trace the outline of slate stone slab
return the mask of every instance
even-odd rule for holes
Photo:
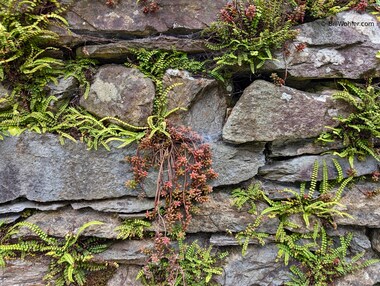
[[[375,59],[376,52],[380,49],[380,25],[373,15],[352,11],[339,13],[334,17],[322,19],[300,25],[295,27],[301,31],[295,41],[295,45],[288,48],[290,53],[284,62],[282,52],[275,53],[276,61],[268,61],[263,69],[270,70],[287,71],[288,76],[301,79],[342,78],[358,79],[362,78],[366,75],[370,75],[377,78],[380,74],[380,62]],[[306,43],[307,47],[302,52],[297,52],[295,46],[299,43]]]
[[[91,85],[89,94],[86,100],[83,96],[80,101],[80,105],[99,117],[105,117],[109,116],[116,117],[130,124],[137,126],[146,126],[146,121],[148,116],[152,115],[153,109],[153,102],[155,95],[155,88],[153,82],[137,69],[132,68],[128,68],[122,65],[103,65],[97,72]]]
[[[325,130],[325,126],[335,126],[339,123],[332,118],[342,113],[343,115],[348,106],[333,101],[331,96],[333,92],[329,91],[319,94],[305,92],[284,86],[280,87],[268,82],[261,80],[256,80],[244,90],[243,94],[232,110],[223,129],[223,140],[236,144],[255,141],[267,141],[299,139],[316,137]]]
[[[347,177],[351,168],[347,160],[330,154],[319,156],[302,156],[280,161],[275,161],[260,168],[259,171],[259,175],[265,179],[284,182],[297,182],[310,181],[313,169],[314,162],[318,159],[320,168],[318,179],[322,179],[322,169],[323,161],[326,161],[330,180],[336,178],[338,174],[332,160],[334,158],[339,162],[342,168],[344,177]],[[380,163],[372,157],[368,157],[363,161],[354,160],[354,168],[356,171],[356,176],[368,175],[378,170]]]
[[[39,202],[47,202],[67,200],[89,200],[120,197],[128,195],[138,195],[137,191],[129,189],[124,185],[127,180],[132,179],[132,175],[128,171],[130,166],[124,161],[125,156],[133,154],[134,148],[114,149],[110,152],[104,149],[87,151],[85,144],[68,141],[61,146],[56,135],[25,132],[20,137],[8,137],[0,142],[0,202],[2,203],[16,199],[20,197],[25,197],[29,200]]]

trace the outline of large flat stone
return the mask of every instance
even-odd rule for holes
[[[99,60],[115,60],[118,62],[123,59],[127,60],[127,56],[131,54],[130,50],[131,48],[138,49],[142,48],[156,50],[170,51],[174,50],[189,53],[201,53],[205,51],[205,41],[194,39],[190,40],[186,38],[179,38],[171,36],[159,35],[161,36],[138,39],[134,39],[126,41],[119,41],[115,43],[92,45],[87,45],[77,48],[76,52],[77,56],[96,59]]]
[[[0,202],[2,203],[16,199],[20,197],[25,197],[29,200],[39,202],[46,202],[68,200],[89,200],[121,197],[128,195],[138,195],[137,191],[126,188],[125,181],[132,179],[132,174],[128,172],[129,166],[124,160],[125,156],[134,154],[135,149],[131,146],[122,150],[116,149],[109,152],[103,149],[87,151],[85,144],[68,141],[61,146],[56,135],[48,134],[39,134],[26,132],[18,137],[8,137],[0,142]]]
[[[268,70],[286,71],[288,76],[306,79],[319,78],[345,78],[358,79],[362,78],[366,75],[370,75],[377,78],[380,74],[380,62],[375,59],[376,51],[380,50],[380,25],[374,16],[367,14],[351,11],[339,13],[333,18],[322,19],[297,26],[300,32],[295,41],[296,45],[289,45],[289,55],[284,62],[282,51],[275,54],[278,61],[268,61],[264,68]],[[306,43],[307,47],[301,52],[297,52],[295,46],[299,43]]]
[[[106,37],[117,37],[121,38],[131,36],[141,36],[152,35],[162,33],[188,33],[201,30],[205,28],[216,19],[219,11],[225,4],[224,0],[207,1],[197,0],[179,0],[174,2],[170,0],[161,0],[159,3],[161,9],[155,13],[147,14],[143,14],[143,6],[138,4],[135,0],[114,1],[118,3],[112,8],[107,6],[105,1],[79,0],[72,3],[66,17],[70,25],[70,27],[75,33],[101,36]]]
[[[256,80],[244,90],[243,94],[233,109],[223,129],[223,140],[236,144],[255,141],[267,141],[297,139],[316,137],[323,132],[326,126],[335,126],[339,123],[332,118],[340,114],[347,108],[340,103],[333,101],[331,95],[333,91],[326,91],[321,94],[308,93],[284,86],[280,87],[268,82],[261,80]]]
[[[135,213],[144,212],[148,210],[153,209],[154,205],[154,200],[145,198],[128,197],[128,198],[113,199],[107,200],[88,202],[79,202],[71,204],[72,208],[76,210],[86,208],[90,208],[97,211],[104,212],[112,212],[121,214],[130,213]]]
[[[313,138],[309,139],[293,140],[278,141],[274,141],[270,146],[270,152],[269,157],[291,157],[303,155],[320,154],[324,152],[334,150],[340,149],[344,146],[341,142],[337,142],[325,144],[320,143],[322,142],[316,142],[317,138]]]
[[[137,126],[146,126],[146,121],[153,111],[153,102],[155,95],[155,88],[153,82],[137,69],[132,68],[128,68],[122,65],[103,65],[97,72],[91,85],[89,94],[86,100],[83,96],[80,101],[80,105],[99,117],[105,117],[109,116],[116,117],[130,124]]]
[[[17,201],[15,202],[11,202],[3,204],[0,205],[0,214],[15,213],[20,213],[27,209],[46,211],[51,210],[56,210],[67,205],[64,203],[38,203],[30,201]]]
[[[342,168],[344,177],[348,177],[351,168],[347,159],[341,158],[328,154],[320,156],[303,156],[281,161],[275,161],[260,168],[259,171],[259,175],[265,179],[286,182],[297,182],[310,181],[313,169],[314,162],[318,159],[320,168],[319,175],[320,180],[322,177],[322,167],[324,159],[327,165],[330,180],[336,178],[338,174],[332,160],[334,158],[339,162]],[[367,157],[365,161],[354,160],[354,167],[356,171],[356,176],[368,175],[378,170],[380,163],[372,157]]]
[[[93,236],[103,238],[116,239],[118,234],[114,229],[122,223],[116,216],[108,214],[97,212],[90,210],[74,210],[70,208],[66,208],[55,211],[50,211],[37,213],[27,218],[25,221],[37,225],[45,232],[49,235],[57,237],[64,237],[68,233],[76,233],[82,225],[91,221],[99,221],[104,224],[91,226],[82,233],[83,236]],[[33,234],[28,228],[23,227],[17,235],[19,237]]]

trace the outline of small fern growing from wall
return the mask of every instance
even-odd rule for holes
[[[184,243],[183,239],[178,240],[178,247],[172,245],[171,241],[167,236],[158,235],[155,240],[154,248],[147,252],[150,256],[148,263],[138,274],[137,279],[141,281],[143,285],[149,286],[153,285],[166,286],[178,286],[182,285],[193,286],[220,285],[212,281],[213,276],[223,274],[223,269],[220,264],[228,254],[227,252],[217,254],[213,251],[211,246],[204,248],[200,246],[196,240],[189,244]]]
[[[273,59],[272,50],[281,47],[286,41],[295,37],[297,31],[291,30],[292,22],[286,19],[284,11],[285,0],[265,1],[239,1],[231,1],[221,9],[218,20],[205,31],[213,42],[206,46],[213,51],[221,51],[221,55],[214,58],[216,66],[210,73],[220,80],[224,80],[222,74],[224,70],[234,66],[249,66],[252,73],[264,65],[265,61]]]
[[[380,162],[380,155],[379,150],[375,145],[375,140],[380,138],[380,91],[374,87],[370,86],[363,88],[349,82],[340,82],[340,85],[345,89],[337,93],[333,96],[335,100],[343,101],[350,105],[353,111],[348,117],[339,116],[335,118],[340,123],[338,127],[327,127],[328,131],[324,132],[319,136],[319,140],[325,142],[334,142],[337,140],[342,140],[344,147],[343,151],[334,152],[334,154],[348,159],[352,168],[354,164],[354,158],[356,157],[360,160],[364,160],[367,156],[371,156]]]
[[[151,223],[144,220],[138,219],[129,219],[131,220],[127,220],[123,221],[122,225],[118,226],[115,230],[119,232],[118,237],[116,238],[126,240],[124,239],[139,238],[139,239],[143,238],[145,229],[150,227]]]
[[[290,239],[279,244],[280,254],[287,259],[291,257],[295,259],[300,267],[293,265],[290,268],[292,274],[290,277],[291,281],[287,282],[286,285],[291,286],[326,286],[335,281],[336,278],[341,277],[358,270],[380,262],[380,259],[370,259],[368,260],[362,259],[364,252],[355,255],[351,257],[348,256],[348,249],[353,237],[352,233],[339,237],[340,246],[335,246],[332,239],[328,237],[324,228],[317,226],[313,234],[309,235],[301,235],[295,236]]]
[[[101,224],[103,223],[96,221],[92,221],[81,226],[75,234],[68,233],[64,240],[58,239],[50,236],[46,233],[38,226],[27,222],[20,222],[13,226],[2,240],[0,246],[0,258],[1,266],[5,266],[6,259],[13,257],[19,256],[23,257],[27,255],[39,254],[43,254],[51,258],[49,265],[49,272],[45,275],[44,280],[51,282],[58,286],[68,286],[73,284],[82,285],[86,282],[86,276],[88,272],[102,270],[108,268],[108,263],[93,260],[93,255],[102,252],[108,248],[109,244],[105,243],[101,240],[94,238],[81,239],[80,235],[89,227]],[[11,243],[11,236],[17,234],[21,227],[27,228],[37,236],[39,240],[25,240],[21,239],[16,243]]]

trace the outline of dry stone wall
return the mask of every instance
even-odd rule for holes
[[[340,144],[321,145],[314,142],[326,125],[334,126],[333,116],[350,112],[345,106],[332,100],[331,95],[335,90],[330,86],[334,78],[360,79],[367,74],[380,77],[380,62],[373,57],[380,48],[380,25],[372,15],[344,12],[336,15],[336,21],[375,22],[370,28],[329,26],[327,18],[300,25],[296,42],[307,42],[307,49],[297,54],[294,49],[286,60],[278,53],[278,61],[268,62],[263,69],[263,73],[288,71],[291,86],[277,86],[260,78],[248,84],[235,104],[232,91],[213,79],[194,77],[185,71],[167,70],[163,81],[169,85],[176,82],[183,82],[169,93],[169,109],[179,106],[187,109],[169,117],[173,124],[190,126],[210,143],[213,154],[213,167],[220,177],[211,183],[214,189],[209,202],[202,204],[189,229],[190,236],[229,252],[223,274],[215,280],[225,286],[281,285],[288,280],[289,269],[276,259],[277,248],[273,240],[262,246],[251,243],[244,258],[236,241],[225,233],[227,229],[235,233],[243,229],[256,218],[245,210],[239,211],[231,205],[230,191],[237,186],[247,186],[252,182],[260,182],[270,198],[281,198],[283,188],[297,189],[299,182],[310,180],[314,160],[326,160],[330,177],[336,177],[331,155],[324,152],[341,148]],[[128,188],[124,183],[133,177],[125,158],[137,150],[134,145],[121,149],[87,151],[85,144],[68,142],[61,146],[56,135],[25,132],[18,137],[6,137],[0,144],[0,218],[8,222],[17,220],[25,210],[33,210],[26,221],[37,224],[50,235],[62,237],[69,231],[75,232],[82,224],[93,220],[104,221],[103,225],[85,230],[84,235],[113,239],[117,237],[115,230],[123,218],[140,218],[154,206],[155,175],[147,177],[145,198],[140,198],[138,191]],[[61,39],[64,44],[75,48],[78,56],[96,59],[100,61],[87,99],[80,99],[80,104],[94,114],[101,116],[116,116],[132,124],[143,125],[153,108],[154,88],[153,82],[136,69],[123,66],[129,47],[143,47],[149,49],[174,49],[196,54],[207,53],[204,42],[196,38],[197,34],[212,22],[226,1],[182,0],[162,0],[162,9],[155,14],[144,15],[135,0],[119,1],[115,8],[109,8],[101,1],[77,0],[67,15],[73,34],[62,33]],[[355,237],[350,249],[354,253],[365,250],[367,257],[380,257],[380,197],[367,198],[365,192],[379,190],[379,182],[362,181],[343,195],[342,203],[345,211],[352,215],[355,219],[337,218],[339,232],[331,229],[331,235],[338,237],[350,231]],[[140,285],[134,278],[146,258],[139,250],[153,242],[145,240],[119,241],[97,257],[120,263],[119,267],[108,283],[109,286]],[[0,284],[4,286],[25,285],[45,285],[41,282],[47,266],[43,260],[34,261],[12,260],[6,268],[0,270]],[[380,281],[380,265],[376,264],[336,281],[335,285],[377,285]],[[367,176],[380,169],[380,163],[371,157],[355,163],[358,176]],[[51,95],[70,96],[77,83],[71,77],[51,87]],[[274,235],[280,221],[275,219],[261,231]],[[351,169],[347,161],[340,159],[344,175]],[[258,206],[259,210],[265,209],[265,204]],[[29,235],[25,230],[19,235]]]

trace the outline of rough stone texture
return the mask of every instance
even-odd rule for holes
[[[143,198],[129,197],[127,198],[117,199],[97,201],[91,202],[80,202],[71,204],[72,208],[76,210],[86,208],[90,208],[94,210],[104,212],[127,213],[135,213],[144,212],[147,210],[153,209],[154,205],[154,200]]]
[[[248,249],[247,254],[243,257],[241,253],[241,247],[232,248],[229,252],[229,256],[226,259],[227,263],[224,267],[224,273],[215,280],[223,285],[228,286],[233,285],[256,286],[269,286],[267,285],[276,286],[283,285],[284,282],[288,280],[287,276],[289,273],[287,267],[283,266],[283,262],[275,262],[278,250],[276,244],[266,244],[265,247],[257,246],[250,246]]]
[[[332,160],[333,157],[339,162],[342,168],[344,177],[348,177],[347,172],[351,169],[347,159],[341,158],[329,154],[321,156],[303,156],[281,161],[276,161],[259,169],[259,173],[264,179],[273,180],[284,182],[306,181],[310,180],[313,169],[314,161],[319,160],[320,171],[322,168],[323,160],[325,160],[328,168],[329,178],[333,179],[337,177],[337,172]],[[367,157],[365,161],[354,160],[354,167],[356,171],[356,176],[368,175],[378,170],[380,163],[372,157]],[[319,178],[322,178],[322,170],[319,173]]]
[[[51,82],[46,86],[49,90],[50,95],[52,95],[58,98],[58,99],[67,98],[73,97],[77,91],[78,87],[79,87],[78,82],[74,77],[71,76],[67,78],[61,77],[58,80],[58,81],[57,85]]]
[[[380,229],[374,229],[371,234],[371,240],[372,248],[380,254]]]
[[[363,226],[373,228],[380,228],[380,211],[379,207],[380,203],[380,195],[369,196],[365,193],[372,192],[380,192],[380,187],[379,183],[361,182],[355,184],[352,189],[345,192],[340,202],[343,206],[337,208],[340,210],[346,212],[354,217],[352,219],[344,217],[338,217],[336,220],[337,224],[344,225],[350,225]]]
[[[248,209],[243,209],[239,212],[236,208],[232,207],[232,200],[231,195],[223,192],[216,192],[211,194],[209,201],[198,206],[199,208],[199,214],[193,216],[193,219],[188,230],[189,233],[212,232],[225,232],[227,229],[233,232],[238,232],[244,230],[247,225],[255,221],[256,216],[248,213]],[[263,225],[258,228],[258,231],[274,234],[276,232],[279,222],[277,219],[271,219],[269,223],[263,223]],[[263,203],[257,203],[258,213],[260,213],[267,205]]]
[[[379,285],[380,281],[380,262],[375,264],[358,271],[356,271],[353,273],[345,276],[334,281],[334,285],[337,286],[374,286]]]
[[[375,17],[368,14],[360,14],[353,11],[340,13],[336,17],[329,19],[323,19],[299,25],[300,32],[295,41],[297,43],[305,42],[308,46],[301,52],[297,52],[294,47],[290,47],[290,54],[285,63],[282,53],[279,52],[274,55],[279,60],[268,62],[263,69],[272,70],[280,70],[284,71],[286,69],[288,76],[305,79],[312,78],[345,78],[358,79],[369,73],[374,77],[380,76],[380,62],[375,60],[375,54],[380,48],[380,27]],[[343,22],[351,22],[351,26],[340,26],[336,23]],[[361,26],[361,23],[373,23],[373,26]],[[353,27],[352,22],[359,23]]]
[[[0,205],[0,214],[15,213],[19,213],[25,210],[26,209],[31,209],[45,211],[52,210],[56,210],[67,205],[64,203],[55,203],[47,204],[37,203],[29,201],[19,201],[15,202],[12,202]]]
[[[223,93],[222,87],[218,84],[216,80],[203,78],[193,78],[188,72],[170,69],[166,73],[163,80],[165,85],[169,86],[175,83],[181,83],[181,85],[174,88],[168,93],[168,109],[169,111],[175,108],[180,107],[186,108],[188,111],[180,111],[172,114],[169,118],[174,124],[179,125],[190,126],[195,131],[202,135],[206,141],[214,141],[221,138],[222,131],[227,105],[226,99]]]
[[[138,281],[136,281],[136,277],[138,273],[141,269],[141,267],[133,265],[120,265],[113,277],[108,281],[107,286],[127,286],[125,285],[132,286],[142,286],[143,284]]]
[[[212,182],[213,186],[231,185],[239,183],[250,179],[256,175],[259,167],[264,166],[265,162],[264,149],[264,144],[255,144],[236,147],[220,142],[210,144],[213,156],[213,168],[218,174],[218,178]]]
[[[0,215],[0,222],[2,223],[9,224],[14,222],[22,216],[18,214],[14,214],[10,213],[8,214],[6,214]]]
[[[280,87],[268,82],[261,80],[255,80],[249,87],[244,90],[243,94],[233,109],[223,129],[223,140],[233,143],[242,143],[254,141],[267,141],[308,138],[317,136],[324,130],[325,126],[336,126],[338,121],[331,119],[338,114],[342,113],[345,107],[333,101],[331,97],[332,92],[326,92],[322,94],[314,94],[301,91],[284,86]]]
[[[270,146],[270,152],[269,157],[290,157],[309,154],[320,154],[327,151],[340,149],[344,146],[340,142],[324,144],[320,142],[316,142],[317,138],[311,139],[296,140],[274,141]]]
[[[142,251],[153,247],[153,241],[144,239],[146,240],[128,240],[117,242],[112,245],[105,251],[101,253],[94,255],[94,258],[97,259],[114,262],[120,263],[133,264],[144,265],[148,257]]]
[[[48,270],[48,259],[34,258],[33,261],[16,259],[17,260],[8,260],[5,267],[0,268],[0,284],[3,286],[43,286],[47,284],[43,280],[43,278],[46,274]]]
[[[71,29],[78,34],[96,35],[96,36],[125,38],[131,35],[136,35],[141,36],[162,33],[187,33],[200,30],[206,28],[211,22],[215,21],[219,11],[226,2],[225,0],[218,0],[206,2],[202,0],[179,0],[174,2],[170,0],[163,0],[159,2],[161,9],[155,13],[149,14],[144,14],[142,5],[137,4],[135,0],[114,1],[118,3],[113,8],[107,7],[104,1],[80,0],[82,1],[75,1],[67,14],[67,18]]]
[[[105,65],[99,68],[95,75],[94,80],[91,86],[89,95],[87,99],[81,98],[80,105],[96,115],[100,117],[104,117],[109,116],[116,117],[130,124],[140,126],[145,126],[147,117],[151,115],[153,110],[153,101],[155,94],[155,88],[153,82],[138,70],[133,68],[128,68],[121,65]]]
[[[137,195],[138,191],[126,189],[125,182],[133,177],[128,171],[129,165],[124,161],[125,156],[133,154],[135,149],[131,146],[122,150],[116,149],[109,152],[103,149],[87,151],[85,144],[66,141],[65,145],[60,145],[57,135],[46,134],[42,135],[26,132],[18,137],[8,137],[0,142],[0,199],[1,203],[24,197],[32,201],[43,202],[70,200],[89,200],[120,197],[128,195]]]
[[[91,221],[99,221],[105,223],[101,225],[90,226],[81,234],[84,236],[92,236],[112,239],[116,238],[118,233],[114,229],[121,224],[120,220],[115,216],[89,210],[83,210],[79,211],[68,208],[67,208],[56,211],[52,211],[36,213],[25,220],[27,222],[32,223],[37,225],[50,236],[63,237],[69,232],[76,233],[81,226]],[[16,235],[19,237],[27,235],[33,235],[29,229],[25,228],[21,228],[19,233]]]
[[[220,247],[234,246],[238,246],[240,244],[239,243],[234,236],[221,234],[212,234],[210,238],[210,244]],[[275,240],[274,236],[269,236],[269,237],[264,239],[264,240],[266,243],[271,242],[275,242]],[[249,243],[249,245],[260,245],[258,241],[259,240],[250,240]]]
[[[96,59],[99,60],[114,60],[119,61],[126,58],[131,53],[129,49],[134,48],[138,49],[141,48],[157,49],[167,51],[173,50],[186,52],[189,53],[200,53],[205,51],[205,40],[198,40],[194,39],[190,41],[185,38],[178,38],[170,36],[160,35],[161,36],[123,41],[100,45],[88,45],[77,48],[76,52],[77,56]]]

